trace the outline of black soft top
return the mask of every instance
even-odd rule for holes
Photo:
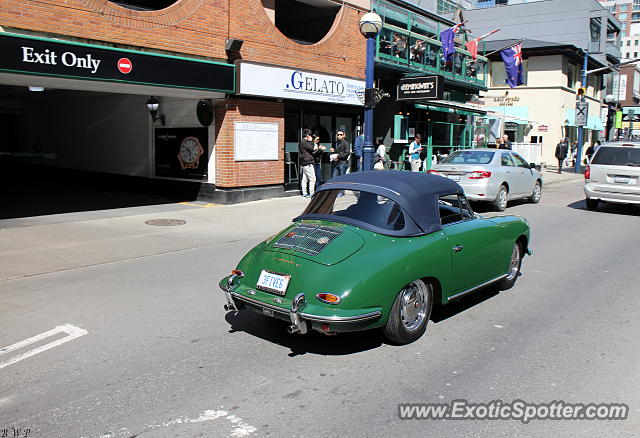
[[[442,229],[438,207],[438,197],[442,195],[463,194],[464,192],[461,186],[450,179],[427,173],[390,170],[392,171],[377,171],[356,172],[336,177],[325,183],[319,188],[318,192],[333,190],[352,190],[366,192],[384,196],[397,203],[413,220],[420,230],[406,229],[404,234],[415,235],[416,231],[426,234]],[[304,216],[295,219],[303,219]]]

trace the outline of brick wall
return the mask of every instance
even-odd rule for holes
[[[216,127],[216,143],[215,147],[216,161],[216,186],[225,188],[283,184],[284,180],[284,103],[242,99],[231,99],[217,102],[215,119]],[[238,162],[234,161],[234,122],[259,122],[278,123],[278,136],[279,140],[278,149],[279,161],[252,161]]]
[[[363,12],[347,4],[343,4],[332,29],[322,41],[313,45],[301,45],[289,40],[279,32],[269,19],[260,0],[181,0],[166,9],[151,12],[135,11],[121,7],[107,0],[44,0],[39,2],[27,0],[1,0],[0,5],[0,24],[6,31],[25,30],[62,35],[120,46],[132,46],[149,49],[227,60],[224,44],[226,37],[238,38],[245,41],[240,54],[244,60],[271,63],[364,79],[365,39],[359,34],[358,21]]]
[[[342,5],[328,34],[318,44],[302,45],[289,40],[272,23],[259,0],[180,0],[171,6],[159,11],[146,12],[129,10],[106,0],[0,0],[0,25],[7,31],[29,30],[39,34],[63,35],[86,41],[113,46],[196,56],[226,61],[227,57],[224,47],[226,37],[237,38],[244,41],[240,54],[243,60],[279,65],[360,79],[364,79],[366,44],[360,33],[358,24],[363,11],[346,3]],[[257,100],[232,99],[216,103],[216,185],[220,187],[241,187],[280,184],[284,183],[284,104]],[[234,121],[275,122],[279,123],[279,161],[249,162],[234,162]]]

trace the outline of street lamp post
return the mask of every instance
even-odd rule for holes
[[[373,97],[375,50],[375,39],[382,27],[382,20],[378,14],[371,12],[363,15],[360,21],[360,30],[362,34],[367,39],[366,52],[365,87],[364,132],[363,161],[363,170],[373,170],[373,165],[374,146],[372,141],[373,133],[373,116],[374,104]]]

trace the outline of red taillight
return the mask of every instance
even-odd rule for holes
[[[485,171],[475,171],[468,174],[468,178],[471,179],[477,179],[490,178],[491,176],[491,172]]]
[[[590,179],[590,166],[587,166],[585,170],[584,175],[585,179]]]
[[[330,304],[339,304],[342,300],[340,297],[334,294],[328,293],[320,293],[315,296],[321,301]]]
[[[443,174],[435,170],[431,170],[433,169],[429,170],[426,172],[436,175],[443,176]]]

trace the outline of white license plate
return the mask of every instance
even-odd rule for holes
[[[623,176],[615,176],[614,179],[614,183],[619,183],[628,184],[629,182],[629,177]]]
[[[256,288],[269,292],[278,294],[279,295],[285,295],[290,279],[290,275],[286,275],[274,273],[266,270],[262,270],[257,283]]]
[[[447,175],[448,178],[454,181],[460,181],[460,175]]]

